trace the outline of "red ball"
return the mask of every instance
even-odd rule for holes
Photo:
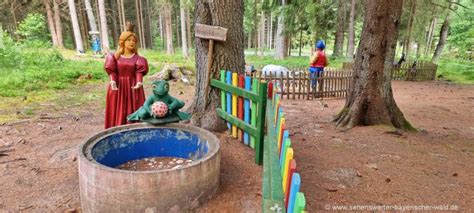
[[[168,111],[168,106],[164,102],[158,101],[154,103],[153,104],[151,108],[152,114],[157,117],[163,117],[167,115]]]

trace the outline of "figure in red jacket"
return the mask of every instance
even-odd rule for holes
[[[311,84],[312,88],[316,89],[317,80],[320,76],[324,69],[328,64],[326,56],[324,51],[325,47],[324,41],[320,40],[319,40],[316,45],[316,51],[310,60],[310,66],[309,70],[311,78],[312,79]]]
[[[127,23],[127,30],[120,35],[118,51],[114,54],[110,54],[106,57],[105,66],[105,70],[109,76],[110,82],[107,90],[105,118],[105,128],[108,128],[120,125],[127,124],[127,116],[131,114],[141,107],[145,100],[145,94],[142,85],[143,76],[147,74],[148,70],[148,65],[147,60],[143,57],[138,55],[137,49],[138,39],[137,35],[133,31],[133,26],[131,23]]]

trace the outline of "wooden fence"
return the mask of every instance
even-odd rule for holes
[[[396,65],[393,65],[392,72],[392,80],[397,80],[418,81],[424,81],[435,80],[436,76],[437,69],[437,65],[428,61],[423,61],[417,60],[419,61],[409,61],[403,62],[400,66]],[[354,62],[343,62],[343,69],[347,69],[352,70],[354,65]]]
[[[327,98],[341,98],[346,96],[346,93],[350,86],[350,82],[352,75],[352,71],[348,70],[338,70],[327,68],[325,70],[319,78],[310,75],[306,68],[298,68],[284,74],[280,73],[269,73],[268,75],[264,75],[259,71],[255,72],[254,77],[260,80],[265,80],[269,82],[279,83],[281,90],[277,92],[282,95],[282,98],[291,99],[304,99],[309,100],[318,98],[322,99]],[[312,87],[312,82],[316,82],[316,87]]]
[[[211,86],[220,89],[221,97],[221,108],[215,108],[218,116],[227,121],[230,132],[234,138],[239,138],[244,144],[249,146],[255,150],[255,162],[261,166],[263,162],[263,148],[267,95],[267,82],[262,82],[256,79],[252,79],[248,76],[239,75],[231,72],[222,70],[220,73],[220,80],[215,79],[211,79]]]
[[[309,100],[313,99],[336,98],[344,98],[351,85],[351,83],[353,72],[353,63],[349,62],[343,62],[343,69],[326,68],[322,75],[318,78],[311,77],[308,71],[308,67],[290,68],[290,71],[285,73],[277,72],[271,72],[264,75],[259,71],[253,73],[253,77],[261,80],[265,80],[269,82],[279,83],[282,91],[277,91],[286,99],[304,99]],[[403,63],[399,66],[394,65],[392,71],[392,80],[402,80],[417,81],[434,80],[436,76],[437,65],[427,61],[417,61],[416,63],[408,61]],[[312,80],[317,82],[316,87],[312,87]]]

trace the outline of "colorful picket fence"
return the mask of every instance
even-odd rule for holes
[[[217,115],[226,120],[229,130],[233,137],[238,139],[255,150],[255,162],[260,165],[263,163],[263,147],[265,122],[267,94],[267,83],[264,81],[260,81],[257,79],[253,79],[249,76],[239,75],[234,72],[221,70],[220,75],[220,80],[212,79],[211,82],[211,86],[220,89],[221,101],[221,108],[216,109]]]
[[[286,117],[281,104],[281,86],[277,81],[271,93],[272,99],[271,103],[267,107],[267,135],[265,143],[264,164],[263,197],[263,203],[262,207],[264,212],[268,212],[277,210],[293,213],[298,213],[305,212],[306,203],[304,194],[300,192],[301,178],[297,170],[296,160],[294,158],[295,154],[291,144],[291,140],[289,137],[289,130],[286,126]]]

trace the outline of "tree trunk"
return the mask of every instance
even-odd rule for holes
[[[407,60],[409,59],[409,55],[411,47],[411,36],[413,29],[413,23],[415,22],[416,14],[416,9],[417,3],[416,5],[416,0],[412,0],[412,4],[411,8],[410,17],[407,30],[408,30],[407,37],[405,45],[405,56]]]
[[[178,12],[174,13],[176,14],[175,19],[175,24],[176,34],[177,46],[182,46],[180,32],[180,16]]]
[[[55,27],[57,38],[59,48],[64,48],[64,42],[62,32],[62,26],[60,16],[61,16],[61,12],[59,6],[60,0],[53,0],[54,15]],[[57,2],[59,1],[59,3]]]
[[[164,39],[165,35],[164,30],[164,21],[163,19],[164,9],[162,6],[159,11],[160,12],[159,17],[159,24],[160,36],[162,45],[162,49],[164,48],[165,44]]]
[[[146,44],[147,44],[145,34],[145,21],[144,21],[142,0],[138,0],[139,5],[139,9],[140,25],[141,44],[143,44],[143,48],[145,49],[148,48]]]
[[[59,47],[58,39],[57,36],[55,28],[55,21],[54,23],[51,7],[49,1],[50,0],[43,0],[43,3],[45,7],[47,13],[48,27],[51,35],[53,46],[54,47]]]
[[[437,22],[437,16],[434,16],[430,26],[427,38],[427,43],[426,43],[424,55],[427,56],[431,50],[432,42],[433,40],[434,30],[436,26]]]
[[[89,49],[90,47],[88,37],[89,39],[88,32],[87,15],[85,10],[84,10],[80,8],[85,8],[84,3],[83,1],[78,1],[76,4],[77,8],[79,8],[78,13],[78,18],[80,29],[81,35],[85,50]],[[98,15],[98,11],[97,4],[95,4],[95,8]],[[100,28],[99,31],[100,33]]]
[[[189,57],[188,50],[187,40],[186,25],[186,14],[184,6],[184,2],[185,1],[181,0],[180,11],[181,30],[182,49],[182,53],[184,58],[188,58]]]
[[[291,56],[291,49],[293,45],[292,42],[293,38],[292,40],[292,35],[289,35],[288,38],[288,56]]]
[[[168,2],[163,5],[163,12],[165,24],[166,39],[167,53],[167,54],[171,55],[174,54],[173,43],[172,21],[171,13],[172,7],[171,3]]]
[[[147,31],[146,29],[147,41],[147,47],[152,48],[153,46],[153,33],[152,28],[153,30],[152,17],[152,8],[150,2],[150,0],[146,0],[146,9],[147,7],[146,13]]]
[[[255,50],[255,54],[253,55],[257,56],[258,55],[259,39],[258,27],[257,12],[258,14],[257,7],[257,1],[259,0],[254,0],[253,10],[253,27],[252,31],[254,34],[254,40],[255,44],[254,46]]]
[[[144,42],[143,35],[142,31],[143,33],[142,27],[143,27],[142,23],[141,12],[141,0],[135,0],[136,18],[136,33],[139,39],[139,43],[138,43],[141,48],[146,49],[146,45]]]
[[[337,29],[335,33],[335,37],[333,55],[334,56],[336,57],[342,55],[343,46],[344,42],[344,36],[345,16],[345,0],[339,0],[338,12],[337,23]]]
[[[302,39],[302,35],[303,29],[301,26],[300,30],[299,45],[299,52],[298,56],[301,56],[302,48],[302,42],[303,44]]]
[[[234,0],[230,1],[222,0],[215,0],[211,1],[205,0],[196,0],[195,5],[195,23],[218,26],[228,29],[226,42],[214,42],[213,61],[210,76],[215,79],[219,79],[219,70],[230,70],[235,72],[244,73],[244,35],[243,24],[244,4],[243,0]],[[209,93],[206,95],[206,89],[208,85],[207,68],[209,40],[195,38],[196,54],[196,83],[195,96],[192,104],[188,110],[194,114],[192,120],[195,125],[200,126],[206,129],[219,131],[227,128],[223,120],[217,117],[215,109],[220,106],[220,94],[218,90],[213,88],[209,89]],[[204,100],[208,101],[206,104]]]
[[[268,40],[269,42],[268,49],[272,49],[273,32],[273,16],[270,12],[270,24],[269,31]]]
[[[193,45],[192,44],[191,27],[190,14],[189,9],[186,8],[185,10],[186,16],[186,23],[187,31],[186,35],[187,33],[188,48],[191,49]]]
[[[16,1],[13,1],[11,2],[10,11],[12,15],[13,21],[13,31],[12,31],[15,35],[16,41],[20,41],[18,40],[20,39],[18,34],[14,32],[18,31],[17,30],[17,23],[18,25],[16,15],[16,9],[15,7]]]
[[[284,59],[288,56],[287,53],[288,50],[287,41],[286,35],[284,34],[285,28],[284,22],[285,20],[284,13],[280,14],[278,18],[277,29],[277,33],[275,37],[275,59]],[[286,4],[286,0],[282,0],[282,6],[283,8]]]
[[[88,19],[90,30],[90,31],[97,32],[98,32],[97,26],[96,23],[97,23],[94,15],[90,0],[84,0],[84,2]]]
[[[114,47],[118,46],[118,36],[119,38],[118,31],[119,27],[117,25],[117,20],[121,19],[120,18],[118,14],[118,11],[114,9],[112,9],[112,38],[113,36],[112,42],[112,46]],[[112,8],[117,8],[117,2],[114,1],[116,0],[109,0],[110,6]]]
[[[355,11],[356,0],[352,0],[351,5],[351,9],[349,23],[348,42],[347,47],[346,58],[351,61],[353,61],[354,47],[355,29],[354,31],[355,15],[356,9]]]
[[[443,49],[447,39],[448,35],[449,25],[451,13],[448,10],[448,14],[446,16],[441,28],[440,33],[440,37],[434,53],[432,58],[431,62],[437,64],[441,55]]]
[[[122,11],[121,7],[123,3],[122,2],[121,0],[117,0],[116,4],[117,8],[117,14],[119,22],[119,28],[121,33],[124,29],[124,25],[125,25],[122,20]],[[116,0],[111,0],[114,1]]]
[[[252,40],[251,41],[252,35],[252,30],[250,30],[248,34],[247,44],[247,48],[250,49],[251,48]]]
[[[101,28],[102,46],[103,47],[102,50],[105,54],[106,53],[108,52],[110,48],[109,43],[109,39],[107,22],[105,9],[105,5],[104,0],[98,0],[100,23]]]
[[[394,99],[391,84],[391,68],[394,57],[398,31],[400,23],[400,18],[403,1],[390,1],[368,0],[364,1],[365,11],[363,28],[360,42],[357,53],[354,70],[354,74],[351,84],[351,89],[347,96],[345,105],[341,112],[336,116],[337,128],[346,129],[361,125],[377,125],[382,124],[404,129],[414,130],[398,107]]]
[[[260,29],[259,34],[260,52],[260,56],[262,57],[264,56],[265,42],[265,13],[262,9],[261,16]]]
[[[74,0],[68,0],[69,10],[71,18],[72,28],[73,26],[74,37],[76,48],[77,53],[84,53],[84,49],[81,34],[78,19]]]

